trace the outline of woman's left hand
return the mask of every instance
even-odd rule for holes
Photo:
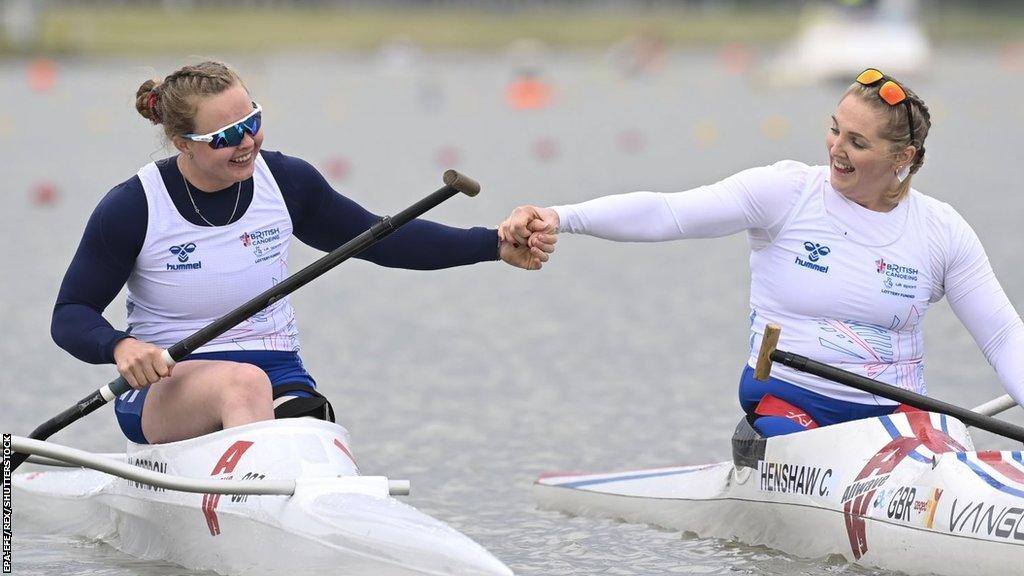
[[[517,244],[503,240],[499,243],[499,255],[502,260],[511,265],[528,270],[538,270],[542,268],[543,263],[547,262],[554,251],[558,236],[554,234],[535,232],[530,237],[528,242]]]

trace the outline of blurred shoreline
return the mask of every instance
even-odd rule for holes
[[[737,43],[768,46],[778,45],[793,37],[808,16],[792,9],[666,8],[627,10],[595,6],[574,8],[562,5],[548,8],[514,9],[478,8],[367,8],[204,7],[191,9],[129,6],[49,6],[33,14],[35,35],[17,42],[0,35],[0,57],[33,54],[102,56],[195,54],[199,52],[236,53],[373,51],[399,42],[430,51],[499,51],[524,37],[560,49],[600,49],[639,34],[655,37],[667,47],[719,46]],[[992,45],[1024,42],[1024,12],[1011,9],[976,11],[952,9],[922,11],[918,21],[935,46]]]

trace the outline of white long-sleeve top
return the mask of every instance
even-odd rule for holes
[[[746,170],[711,185],[676,193],[639,192],[609,196],[573,205],[553,207],[560,217],[559,232],[579,233],[619,241],[655,241],[719,237],[746,230],[751,250],[751,315],[750,366],[754,365],[766,323],[779,323],[783,328],[779,347],[865,376],[924,394],[922,320],[930,305],[945,296],[1015,400],[1024,404],[1024,324],[999,284],[977,235],[951,206],[913,190],[895,209],[885,213],[869,210],[845,198],[830,186],[828,166],[813,167],[785,160],[774,165]],[[830,397],[853,402],[887,404],[893,402],[786,367],[775,366],[773,376]]]

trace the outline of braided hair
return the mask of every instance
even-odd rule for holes
[[[237,73],[221,62],[207,61],[192,65],[184,66],[161,80],[148,79],[136,91],[136,109],[140,115],[154,124],[162,124],[167,139],[193,132],[195,128],[195,120],[201,98],[221,93],[236,85],[244,85]]]
[[[911,176],[917,172],[923,164],[925,155],[925,141],[931,128],[931,118],[929,108],[918,95],[900,83],[910,102],[914,138],[911,142],[907,111],[907,107],[902,104],[891,106],[878,95],[880,83],[872,86],[865,86],[855,82],[849,87],[844,96],[855,94],[870,105],[886,119],[885,125],[880,129],[880,135],[892,143],[891,150],[896,155],[908,146],[915,146],[916,152],[911,164],[909,172]],[[885,195],[885,199],[893,205],[899,204],[909,193],[912,178],[908,176],[902,183]]]

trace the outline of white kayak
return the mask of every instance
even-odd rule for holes
[[[859,564],[912,574],[931,573],[952,576],[1001,576],[1020,572],[1024,563],[1024,460],[1020,451],[976,452],[966,428],[958,419],[934,413],[916,412],[856,421],[768,439],[758,437],[743,420],[734,439],[734,462],[599,474],[548,474],[537,480],[534,491],[540,507],[580,515],[609,517],[769,547],[809,559],[837,554]]]
[[[361,477],[350,450],[347,431],[337,424],[304,418],[263,422],[237,427],[194,439],[159,445],[129,445],[125,456],[128,464],[163,473],[192,478],[266,481],[296,479],[293,496],[197,494],[159,488],[88,469],[60,470],[17,474],[13,478],[14,510],[49,528],[102,541],[138,558],[167,561],[195,570],[210,570],[222,574],[268,575],[323,574],[368,575],[440,575],[507,576],[513,573],[485,549],[453,528],[391,497],[386,477]]]

